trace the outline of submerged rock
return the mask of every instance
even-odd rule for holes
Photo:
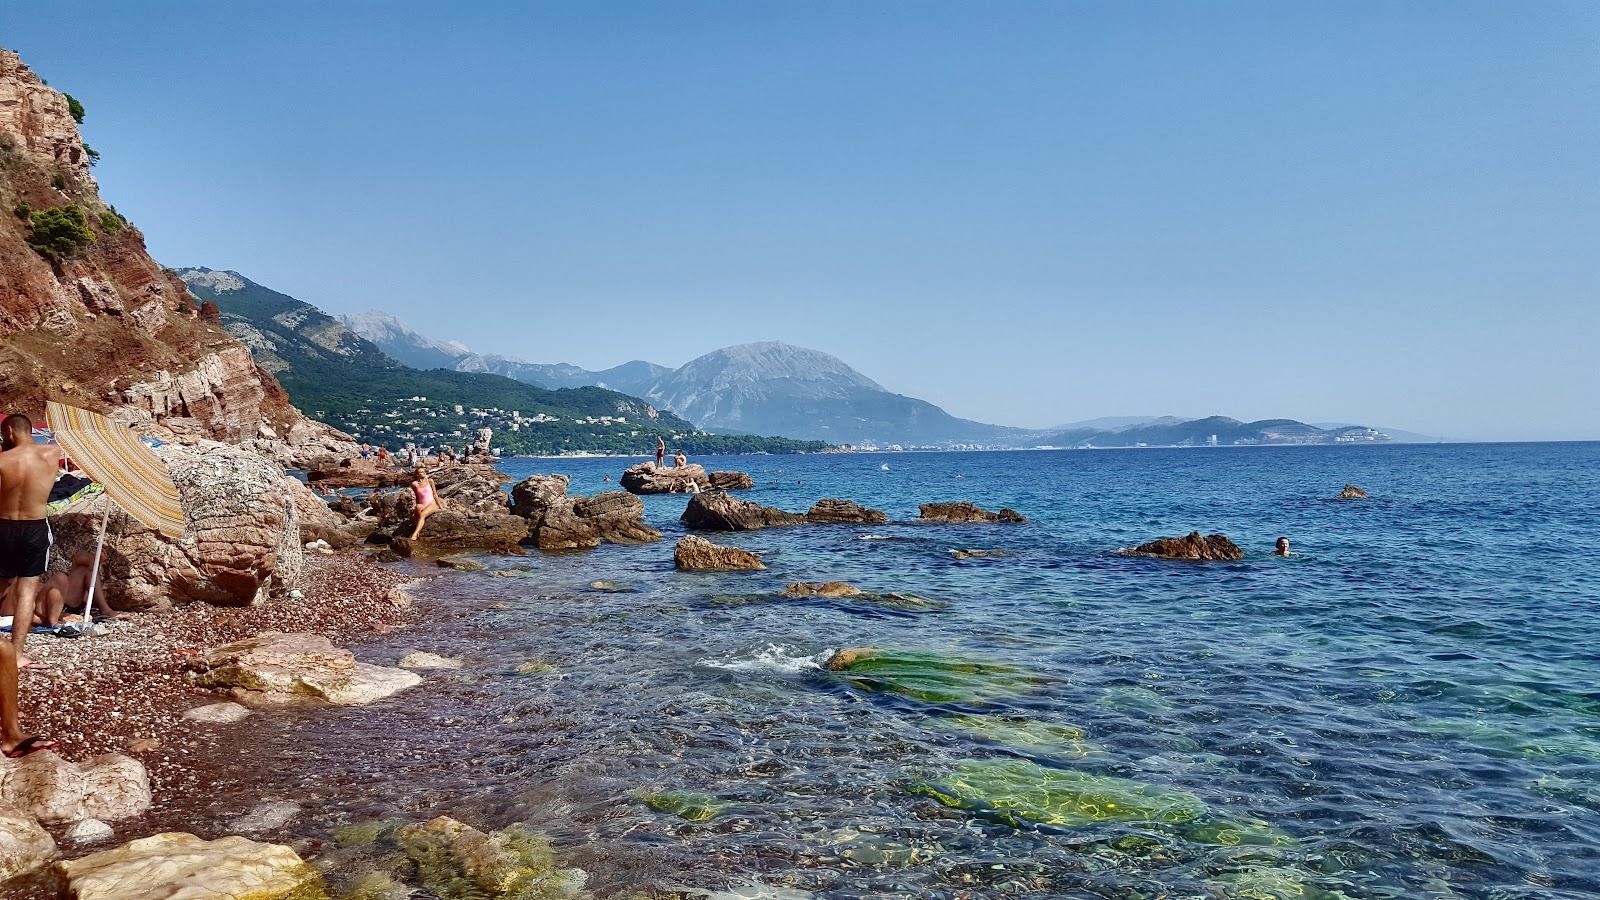
[[[398,663],[399,667],[410,669],[460,669],[463,665],[461,660],[447,657],[424,651],[410,651],[401,657]]]
[[[462,556],[448,556],[439,558],[434,562],[438,567],[461,571],[483,571],[488,568],[484,563]]]
[[[1341,500],[1364,499],[1368,499],[1368,493],[1363,489],[1347,483],[1335,499]]]
[[[240,704],[228,701],[192,707],[181,715],[186,720],[210,724],[229,724],[242,720],[253,713],[250,709]]]
[[[679,541],[674,550],[674,559],[677,569],[685,571],[746,571],[765,570],[766,566],[756,554],[746,550],[718,545],[698,536],[690,535]]]
[[[1079,759],[1087,757],[1094,749],[1085,741],[1083,730],[1076,726],[1011,716],[964,714],[934,720],[935,725],[959,731],[1009,747],[1062,758]]]
[[[364,705],[420,683],[421,677],[412,672],[358,662],[350,652],[336,647],[320,635],[265,632],[250,638],[210,650],[189,665],[196,672],[195,683],[202,687],[230,689],[238,699],[258,705],[280,705],[283,700],[301,700],[346,705]]]
[[[696,530],[723,531],[744,531],[772,527],[805,524],[804,517],[736,498],[723,491],[715,490],[693,496],[679,519],[688,528]]]
[[[818,501],[805,515],[806,521],[817,524],[883,524],[888,522],[888,515],[880,510],[869,508],[850,500],[831,498],[827,498]]]
[[[797,596],[828,597],[832,598],[855,597],[863,596],[864,592],[857,588],[844,582],[834,582],[820,583],[791,583],[785,586],[785,594]]]
[[[711,478],[700,464],[690,464],[683,467],[658,466],[653,462],[643,462],[628,468],[621,477],[620,484],[625,491],[635,494],[693,493],[698,490],[707,490],[713,487]]]
[[[0,808],[0,883],[39,867],[55,856],[57,847],[50,833],[40,826],[32,817],[14,809]]]
[[[686,791],[662,791],[637,794],[639,801],[653,811],[673,815],[690,822],[706,822],[715,818],[730,805],[702,792]]]
[[[248,812],[232,821],[228,826],[229,830],[245,834],[254,834],[280,829],[302,812],[302,806],[292,801],[281,800],[263,802],[258,804]]]
[[[74,900],[149,900],[153,898],[236,898],[240,900],[320,900],[326,896],[321,875],[288,846],[255,842],[237,835],[208,842],[188,833],[162,833],[75,860],[55,864]]]
[[[823,668],[829,671],[845,671],[858,662],[875,657],[881,652],[875,648],[867,647],[857,647],[853,648],[844,648],[836,651],[823,663]]]
[[[1012,697],[1047,681],[1012,665],[928,651],[849,648],[835,653],[823,666],[826,670],[844,675],[852,685],[864,691],[892,693],[929,703],[981,703],[1004,697]]]
[[[996,513],[980,508],[967,501],[921,504],[919,508],[919,518],[923,520],[950,523],[1026,523],[1026,518],[1011,508],[1003,508]]]
[[[1180,789],[1066,769],[1048,768],[1023,759],[987,759],[962,761],[951,774],[916,785],[915,790],[947,806],[969,811],[1018,828],[1039,824],[1070,828],[1107,823],[1140,824],[1179,824],[1195,820],[1206,813],[1206,804],[1192,793]]]
[[[393,840],[415,866],[417,880],[426,891],[441,898],[499,898],[531,900],[580,896],[588,876],[580,869],[558,868],[547,840],[518,825],[487,834],[449,817],[440,817],[426,823],[402,826],[394,832]]]
[[[1002,550],[968,549],[950,549],[950,554],[955,560],[1006,558],[1010,556],[1009,552]]]
[[[149,782],[145,766],[131,757],[115,753],[102,754],[81,764],[72,763],[51,751],[40,751],[16,760],[0,758],[0,807],[23,811],[43,823],[52,825],[73,823],[91,819],[114,821],[142,815],[152,803]]]
[[[1218,532],[1204,537],[1196,530],[1181,538],[1163,538],[1143,544],[1129,550],[1121,551],[1123,555],[1148,557],[1173,560],[1242,560],[1245,554],[1233,541]]]
[[[592,581],[589,586],[591,590],[610,593],[628,593],[636,591],[633,587],[613,581],[605,580]]]

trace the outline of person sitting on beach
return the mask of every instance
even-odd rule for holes
[[[436,485],[423,468],[419,468],[413,472],[411,487],[414,493],[415,505],[415,525],[409,539],[414,540],[418,538],[428,517],[443,508],[442,498],[438,496]]]
[[[666,446],[662,437],[658,435],[658,439],[656,451],[656,469],[663,468],[666,450]]]
[[[674,453],[674,468],[679,469],[684,468],[687,464],[687,459],[682,449],[677,449]]]
[[[51,573],[44,582],[39,597],[41,601],[36,607],[32,623],[37,626],[56,626],[66,612],[82,612],[94,566],[94,555],[91,550],[82,549],[72,555],[70,570]],[[96,580],[92,615],[125,620],[130,614],[116,611],[109,605],[105,595],[105,580],[101,578]],[[15,611],[9,597],[0,604],[0,614],[14,616]],[[102,550],[102,566],[107,557]]]
[[[31,419],[21,414],[13,414],[0,421],[0,593],[11,591],[16,612],[11,641],[0,640],[0,750],[7,758],[19,758],[38,751],[59,749],[58,742],[23,735],[19,720],[19,667],[30,664],[23,651],[41,581],[48,568],[51,534],[45,517],[48,500],[62,453],[55,444],[34,444]]]
[[[1290,543],[1287,537],[1280,536],[1276,541],[1273,555],[1285,557],[1290,556]]]

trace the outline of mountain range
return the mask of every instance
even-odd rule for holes
[[[976,446],[980,447],[1192,445],[1220,444],[1361,442],[1383,440],[1364,426],[1333,425],[1315,426],[1285,418],[1245,422],[1220,416],[1197,419],[1172,416],[1111,416],[1043,429],[1027,429],[988,424],[954,417],[932,403],[892,392],[832,355],[775,341],[745,344],[714,350],[676,369],[638,360],[596,372],[566,363],[539,364],[502,356],[478,354],[459,343],[422,336],[389,314],[373,312],[343,317],[343,322],[393,357],[417,366],[438,366],[459,371],[492,372],[544,387],[597,385],[641,397],[715,432],[776,434],[857,446]]]
[[[259,366],[274,375],[298,407],[365,440],[395,446],[410,442],[426,446],[464,442],[486,426],[494,433],[494,444],[511,452],[538,453],[580,450],[644,453],[653,447],[656,433],[691,451],[818,449],[779,439],[730,440],[712,435],[699,435],[691,423],[635,397],[595,386],[548,389],[497,374],[435,367],[425,371],[403,364],[317,307],[259,284],[235,272],[193,267],[175,271],[196,297],[214,306],[221,328],[249,348]],[[456,349],[441,343],[441,354]]]

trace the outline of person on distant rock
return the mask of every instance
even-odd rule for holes
[[[414,493],[415,505],[415,525],[409,537],[413,541],[418,538],[428,517],[443,508],[442,500],[438,495],[436,485],[424,469],[420,467],[413,472],[411,487]]]
[[[51,535],[46,518],[47,503],[62,453],[55,444],[34,444],[31,419],[22,414],[13,414],[0,421],[0,593],[11,591],[16,610],[12,641],[0,641],[0,752],[13,759],[41,750],[59,749],[57,742],[22,735],[19,722],[19,667],[30,664],[23,650],[41,580],[48,568]]]
[[[658,435],[656,454],[656,468],[663,468],[666,450],[666,446],[664,442],[664,438]]]
[[[687,460],[684,451],[681,448],[674,451],[674,468],[679,470],[687,466]]]
[[[369,458],[371,452],[369,444],[365,443],[362,443],[359,448],[359,455],[364,459]]]
[[[602,479],[603,483],[611,483],[612,480],[609,474],[605,474]]]
[[[386,466],[389,460],[389,454],[385,446],[379,446],[376,453],[377,460],[380,466]]]
[[[1280,536],[1276,541],[1273,555],[1285,557],[1290,556],[1290,543],[1287,537]]]

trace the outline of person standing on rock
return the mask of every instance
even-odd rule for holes
[[[0,641],[0,752],[13,759],[41,750],[58,748],[60,744],[35,737],[23,737],[19,723],[18,668],[30,664],[23,651],[33,614],[34,602],[48,567],[51,535],[46,517],[48,499],[62,455],[55,444],[34,444],[31,419],[19,412],[0,421],[0,593],[13,590],[15,611],[12,641]]]
[[[666,448],[663,437],[658,435],[656,454],[656,466],[658,469],[663,467],[665,458]]]

